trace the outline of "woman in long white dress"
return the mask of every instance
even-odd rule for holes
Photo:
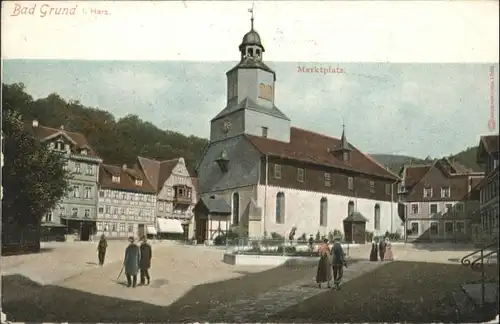
[[[393,261],[394,259],[394,255],[392,249],[392,244],[389,242],[391,241],[387,241],[386,251],[384,255],[384,261]]]

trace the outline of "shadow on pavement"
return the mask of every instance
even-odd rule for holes
[[[454,292],[461,290],[461,285],[469,281],[481,278],[481,274],[474,271],[469,267],[455,264],[445,264],[418,262],[408,262],[396,261],[383,266],[370,273],[361,276],[344,284],[341,291],[326,291],[299,304],[286,309],[268,319],[267,322],[279,322],[283,323],[300,322],[320,323],[331,322],[402,322],[421,323],[442,322],[446,323],[477,322],[483,322],[495,318],[497,307],[490,306],[483,309],[466,310],[462,307],[457,306],[457,302],[454,298]]]
[[[452,243],[441,243],[435,242],[437,243],[423,242],[414,242],[412,244],[413,248],[418,250],[435,251],[439,251],[443,252],[450,251],[448,252],[457,251],[463,251],[466,255],[469,250],[471,252],[477,250],[472,244]]]
[[[2,311],[6,314],[9,321],[20,322],[130,322],[177,322],[195,319],[197,321],[204,320],[203,316],[216,306],[236,300],[256,298],[260,294],[291,283],[308,275],[312,277],[315,273],[315,269],[310,265],[293,267],[280,267],[258,273],[248,273],[244,276],[222,281],[209,283],[196,286],[171,305],[163,307],[141,302],[102,296],[54,285],[40,285],[21,275],[8,275],[2,277],[2,294],[3,298]],[[121,286],[117,289],[134,289]],[[168,285],[160,288],[168,291]],[[149,286],[136,289],[150,289]],[[152,294],[157,290],[152,287]]]

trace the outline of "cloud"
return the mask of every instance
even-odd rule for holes
[[[330,74],[301,73],[297,72],[298,63],[267,62],[277,73],[276,104],[292,121],[293,125],[333,136],[340,136],[344,119],[349,140],[360,149],[374,153],[397,153],[423,157],[449,154],[477,144],[477,135],[487,133],[490,101],[489,64],[455,64],[323,63],[299,63],[308,67],[340,66],[346,73]],[[4,83],[25,82],[28,91],[36,98],[56,92],[66,99],[78,99],[84,104],[107,110],[119,118],[131,112],[161,128],[209,138],[209,121],[226,105],[226,71],[233,67],[237,62],[147,62],[47,61],[5,60],[4,65]],[[494,103],[498,119],[498,102]],[[499,91],[497,81],[495,85],[495,94]],[[494,77],[498,80],[498,65]]]

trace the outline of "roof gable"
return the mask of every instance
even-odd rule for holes
[[[499,136],[498,134],[496,135],[491,135],[481,136],[480,141],[478,146],[477,157],[477,161],[481,161],[484,159],[485,155],[490,155],[494,153],[499,151]]]
[[[263,154],[319,165],[329,166],[361,173],[373,175],[394,180],[399,177],[382,166],[369,155],[363,153],[351,144],[349,144],[352,149],[350,158],[348,162],[344,162],[331,153],[331,149],[339,148],[342,141],[338,138],[331,137],[295,127],[291,127],[290,141],[288,143],[266,138],[250,135],[245,135],[254,146]]]
[[[139,169],[126,167],[125,165],[121,167],[112,165],[102,164],[100,165],[99,180],[100,187],[104,189],[111,189],[129,191],[149,194],[153,194],[156,192],[154,187],[147,181],[143,181],[140,185],[136,183],[136,180],[142,180],[147,177]],[[113,177],[119,177],[119,182],[113,182]]]
[[[143,157],[138,157],[138,162],[148,181],[155,189],[158,193],[159,192],[172,173],[172,172],[179,162],[179,158],[169,160],[161,161],[150,159]]]

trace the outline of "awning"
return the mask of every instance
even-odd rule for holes
[[[177,234],[184,233],[184,231],[182,225],[180,221],[175,219],[157,218],[157,222],[158,226],[157,227],[158,233],[179,233]]]
[[[146,234],[156,235],[157,233],[157,231],[155,227],[150,225],[149,224],[146,228]]]

